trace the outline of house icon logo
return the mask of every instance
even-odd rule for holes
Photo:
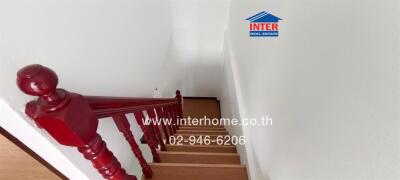
[[[279,29],[278,24],[279,20],[283,20],[282,19],[276,16],[275,16],[268,12],[264,11],[263,11],[259,13],[246,19],[250,21],[249,28],[249,33],[250,37],[278,37],[279,35]]]

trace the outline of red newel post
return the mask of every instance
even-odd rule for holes
[[[151,133],[150,128],[149,130],[148,126],[145,126],[143,121],[145,121],[142,110],[138,112],[134,112],[134,116],[138,124],[142,130],[146,139],[147,143],[149,146],[153,156],[153,160],[156,162],[160,162],[160,158],[157,152],[156,148],[156,144],[154,138],[153,140],[154,136]]]
[[[153,173],[150,167],[144,158],[140,149],[135,140],[132,132],[130,129],[130,125],[128,120],[125,115],[126,114],[119,114],[112,117],[118,129],[124,136],[126,140],[127,140],[131,147],[131,149],[141,165],[143,174],[148,178],[151,178],[153,174]]]
[[[56,89],[58,82],[57,75],[49,68],[39,65],[30,65],[21,69],[17,74],[17,83],[19,88],[25,93],[30,95],[39,97],[37,100],[29,102],[26,106],[26,114],[33,119],[38,126],[44,129],[55,139],[61,144],[69,146],[77,147],[79,151],[83,154],[85,158],[91,161],[93,165],[105,179],[116,180],[136,180],[136,177],[128,175],[116,158],[107,148],[100,135],[96,133],[98,124],[98,120],[81,95],[68,92],[62,89]]]

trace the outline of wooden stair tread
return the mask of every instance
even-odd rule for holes
[[[231,141],[228,141],[226,142],[227,144],[217,144],[222,142],[220,142],[218,142],[212,138],[210,138],[210,141],[208,145],[213,145],[228,146],[232,146]],[[183,141],[181,143],[184,145],[207,145],[203,142],[202,144],[198,142],[193,143],[195,144],[190,144],[191,142],[189,138],[183,138]],[[223,141],[223,143],[225,143],[225,141]]]
[[[218,136],[222,136],[223,137],[228,135],[229,137],[229,134],[224,135],[220,135],[210,134],[212,135],[208,134],[181,134],[178,133],[173,135],[174,136],[182,136],[184,138],[189,138],[190,136],[194,136],[196,137],[201,136],[205,137],[203,136],[210,136],[211,139],[215,138],[214,139],[218,138]]]
[[[183,163],[204,164],[240,164],[240,158],[238,154],[234,153],[226,153],[194,152],[179,152],[167,151],[163,151],[159,153],[162,163]]]
[[[222,137],[222,138],[226,136],[231,136],[228,134],[219,134],[221,135],[215,134],[175,134],[171,136],[179,137],[177,136],[182,136],[184,140],[185,139],[189,139],[192,135],[194,137],[198,137],[202,136],[204,138],[206,136],[210,136],[211,141],[212,140],[216,140],[218,137]]]
[[[237,148],[233,145],[226,146],[216,145],[174,145],[166,144],[166,146],[191,146],[199,148],[226,148],[228,147]]]
[[[159,166],[180,167],[184,166],[187,167],[195,167],[199,168],[204,167],[211,167],[222,168],[226,167],[235,168],[246,168],[246,166],[244,165],[240,165],[222,164],[201,164],[183,163],[149,163],[149,165],[154,166]]]
[[[158,151],[159,154],[169,154],[182,155],[180,154],[189,155],[210,155],[227,156],[238,156],[238,154],[236,153],[220,153],[204,152],[184,152],[168,151]]]
[[[149,163],[154,173],[151,180],[188,180],[188,179],[193,180],[219,180],[223,179],[236,180],[248,180],[246,166],[241,165],[219,164],[199,164],[177,163]],[[147,180],[147,177],[142,179]]]

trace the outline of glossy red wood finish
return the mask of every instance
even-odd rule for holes
[[[166,138],[166,144],[169,144],[169,140],[170,134],[168,130],[167,126],[162,119],[165,118],[165,117],[162,107],[156,107],[155,109],[157,114],[157,118],[161,121],[161,125],[165,136]]]
[[[143,174],[148,178],[152,178],[153,173],[150,167],[144,158],[141,151],[134,138],[134,136],[131,130],[130,129],[130,125],[128,120],[125,115],[126,114],[118,114],[113,116],[113,119],[118,129],[123,135],[128,142],[130,146],[132,151],[138,160],[140,165],[141,165]]]
[[[172,106],[172,113],[174,118],[175,126],[176,131],[178,128],[178,119],[179,121],[178,117],[179,119],[178,110],[179,112],[177,105],[178,107],[178,104],[174,104],[176,105]]]
[[[157,136],[158,142],[160,146],[161,150],[166,151],[166,147],[164,143],[162,135],[160,130],[158,124],[152,123],[154,130]],[[156,118],[155,110],[156,109],[152,108],[146,111],[150,119],[155,120],[156,120],[157,116]]]
[[[176,98],[169,98],[171,99],[163,98],[133,98],[111,97],[87,96],[83,96],[91,108],[99,118],[105,117],[109,117],[115,114],[124,113],[130,113],[136,111],[149,109],[150,108],[161,107],[169,105],[176,103]]]
[[[166,122],[171,122],[171,124],[166,124],[168,131],[170,135],[170,136],[174,135],[173,127],[172,123],[172,119],[170,115],[169,108],[170,107],[167,106],[163,107],[163,111],[162,109],[164,117],[162,118],[165,118]]]
[[[98,124],[98,119],[81,95],[74,93],[70,93],[61,89],[55,89],[58,83],[58,79],[55,73],[48,68],[40,65],[30,65],[21,69],[17,74],[17,83],[19,88],[27,94],[40,97],[36,100],[28,103],[25,111],[29,117],[33,119],[38,126],[44,129],[55,139],[61,144],[69,146],[77,147],[79,151],[83,154],[85,158],[91,161],[94,166],[104,178],[115,180],[128,179],[133,180],[137,177],[128,175],[115,157],[108,149],[100,136],[96,133]]]
[[[176,128],[176,119],[173,112],[174,111],[173,106],[174,105],[169,105],[171,106],[167,106],[168,116],[171,120],[172,123],[171,124],[172,133],[175,134],[177,129]]]
[[[154,138],[154,137],[151,133],[149,126],[145,126],[143,122],[144,120],[143,112],[141,111],[137,111],[139,112],[134,112],[134,116],[139,126],[142,130],[146,139],[147,144],[148,144],[150,149],[153,156],[153,160],[156,162],[160,162],[160,158],[157,152],[156,144]]]
[[[176,91],[176,95],[175,99],[176,98],[178,102],[178,118],[183,118],[182,103],[183,98],[180,91],[178,90]]]
[[[160,158],[157,152],[157,147],[159,143],[161,150],[166,150],[162,134],[158,125],[154,124],[147,126],[143,124],[143,111],[146,111],[150,118],[173,118],[173,124],[167,124],[163,121],[161,124],[166,141],[168,143],[170,135],[173,135],[177,128],[176,123],[178,118],[182,116],[182,97],[178,89],[175,98],[134,98],[116,97],[84,96],[61,89],[57,89],[58,79],[56,73],[50,69],[40,65],[34,64],[22,68],[17,74],[17,85],[23,92],[30,95],[40,97],[36,100],[26,104],[25,113],[34,120],[39,127],[44,129],[55,139],[62,145],[77,147],[80,153],[82,153],[86,159],[90,160],[94,166],[104,178],[108,179],[117,180],[123,179],[130,180],[136,180],[136,176],[128,175],[116,158],[108,149],[105,143],[97,132],[98,122],[98,118],[108,117],[112,117],[118,129],[129,143],[134,154],[141,164],[144,175],[149,178],[153,175],[151,169],[145,160],[138,146],[130,129],[130,125],[125,115],[127,113],[134,113],[135,118],[143,131],[146,139],[153,155],[153,160],[159,162]]]
[[[174,109],[175,111],[174,106],[170,106],[169,109],[170,116],[172,120],[173,123],[172,126],[174,134],[176,133],[177,129],[177,122],[176,115],[174,111]]]
[[[91,141],[83,146],[78,147],[79,152],[83,154],[85,158],[91,161],[93,165],[98,171],[105,179],[116,180],[122,180],[120,179],[129,180],[136,180],[138,179],[134,176],[127,175],[125,171],[121,166],[121,165],[116,158],[107,148],[105,143],[98,133]]]

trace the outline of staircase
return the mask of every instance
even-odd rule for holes
[[[143,176],[142,180],[225,180],[248,180],[246,166],[240,164],[240,158],[234,145],[218,145],[214,140],[219,136],[225,136],[229,134],[224,127],[219,125],[215,126],[211,125],[191,125],[181,125],[174,136],[178,139],[179,135],[183,140],[180,145],[174,144],[166,144],[167,151],[158,151],[161,159],[160,163],[150,163],[150,166],[154,173],[152,178],[146,178]],[[183,103],[183,117],[200,118],[206,116],[210,118],[220,118],[220,113],[219,102],[214,98],[184,98]],[[201,145],[198,143],[191,145],[190,144],[189,136],[196,137],[201,137],[209,136],[211,140],[210,145]]]
[[[248,180],[246,167],[240,164],[240,160],[235,147],[223,137],[230,137],[225,128],[218,123],[220,116],[219,102],[214,98],[182,98],[181,92],[177,89],[175,97],[171,98],[92,96],[78,94],[61,88],[57,88],[58,80],[57,74],[49,68],[38,64],[33,64],[24,67],[17,72],[17,84],[21,91],[29,95],[39,97],[27,103],[25,109],[25,114],[31,118],[40,128],[48,132],[59,144],[76,148],[93,166],[104,179],[115,180],[138,180],[134,174],[128,174],[117,158],[109,149],[101,136],[97,131],[99,121],[112,120],[120,133],[129,144],[132,154],[138,161],[142,170],[144,180],[219,180],[223,179],[236,180]],[[144,157],[137,143],[129,121],[128,116],[136,121],[143,133],[152,155],[154,163],[148,163]],[[193,119],[184,125],[179,123],[181,118],[186,117],[201,119],[205,116],[211,119],[216,118],[216,125],[203,125],[197,125]],[[171,121],[158,123],[152,121],[146,124],[146,116],[150,119],[166,119]]]

